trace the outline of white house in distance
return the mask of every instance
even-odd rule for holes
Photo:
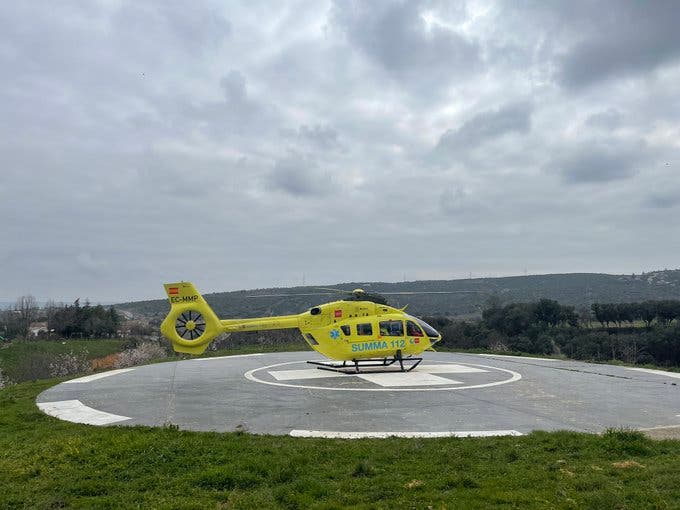
[[[38,337],[42,333],[47,333],[48,331],[47,326],[47,322],[35,322],[30,324],[29,331],[29,336],[34,337]]]

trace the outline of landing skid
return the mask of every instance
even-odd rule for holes
[[[423,358],[410,357],[405,359],[402,356],[401,351],[397,351],[397,354],[392,358],[386,358],[356,359],[339,363],[315,361],[306,361],[310,364],[316,365],[318,369],[342,373],[350,375],[360,373],[377,373],[400,372],[410,372],[419,365]],[[394,366],[396,362],[399,366]],[[369,371],[364,369],[369,367]]]

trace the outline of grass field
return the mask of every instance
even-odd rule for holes
[[[12,380],[22,380],[24,375],[29,374],[36,365],[48,363],[58,356],[72,353],[76,355],[83,355],[88,359],[100,358],[116,352],[120,352],[125,341],[120,339],[99,339],[95,340],[40,341],[33,341],[27,342],[15,341],[0,348],[0,368],[6,377]]]
[[[223,508],[246,509],[281,508],[574,508],[620,509],[631,508],[680,508],[680,441],[652,441],[633,431],[613,431],[602,436],[566,432],[536,433],[527,436],[472,439],[449,438],[443,439],[331,440],[249,435],[187,432],[171,428],[119,427],[101,428],[64,422],[42,414],[35,405],[35,396],[58,380],[19,384],[0,391],[0,508]]]

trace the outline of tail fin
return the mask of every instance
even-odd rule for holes
[[[198,292],[192,283],[186,282],[164,284],[171,307],[169,312],[161,325],[161,332],[172,344],[175,351],[184,353],[199,354],[203,353],[210,341],[222,332],[220,321],[208,304]]]

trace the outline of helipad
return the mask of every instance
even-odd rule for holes
[[[650,428],[680,425],[680,374],[547,359],[443,353],[427,353],[422,364],[410,373],[372,373],[348,375],[318,369],[304,361],[317,358],[310,352],[294,352],[186,360],[106,372],[61,383],[38,396],[38,406],[47,413],[69,421],[99,425],[176,425],[183,429],[207,431],[243,430],[256,433],[335,437],[383,437],[394,435],[409,437],[471,436],[522,434],[535,430],[565,429],[598,432],[609,427]]]

